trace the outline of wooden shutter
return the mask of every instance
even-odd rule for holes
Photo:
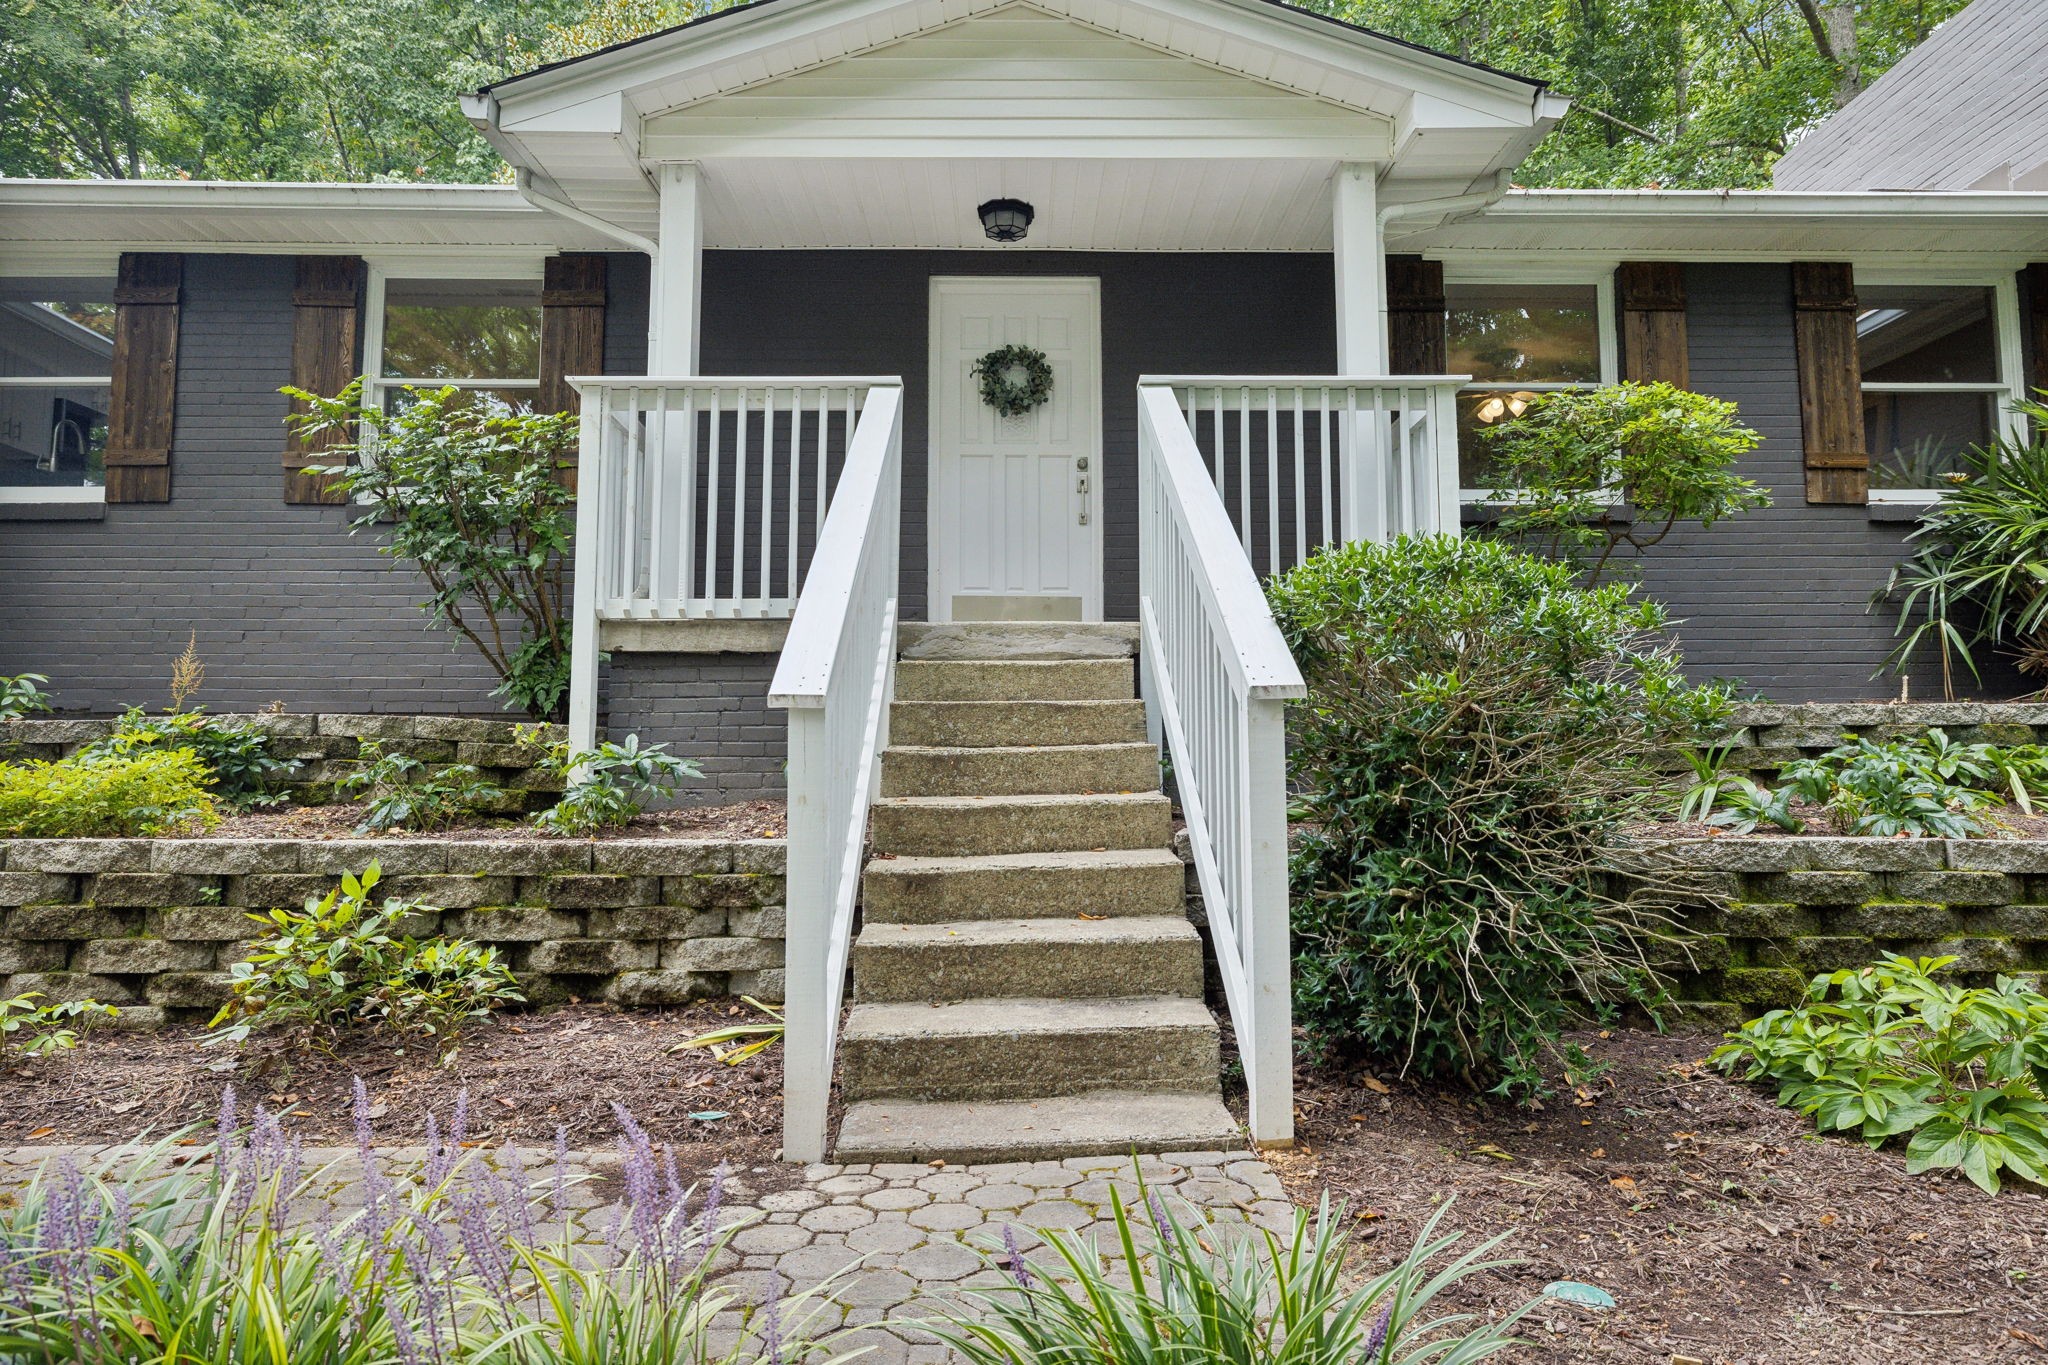
[[[156,503],[169,501],[183,256],[169,253],[125,253],[120,257],[114,302],[116,306],[108,438],[104,456],[107,500],[111,503]]]
[[[1648,383],[1663,382],[1681,388],[1689,388],[1689,360],[1686,309],[1687,303],[1683,265],[1673,262],[1624,262],[1616,273],[1617,305],[1620,319],[1621,373],[1623,380]]]
[[[1448,363],[1446,316],[1442,263],[1420,257],[1395,255],[1386,258],[1389,354],[1390,374],[1443,374]]]
[[[365,264],[361,258],[350,256],[300,256],[297,261],[291,377],[292,385],[328,398],[337,395],[358,373],[358,348]],[[333,430],[308,439],[288,431],[283,453],[285,503],[301,505],[340,504],[346,500],[331,476],[305,473],[305,466],[336,462],[323,452],[354,439],[352,430]],[[294,398],[290,409],[295,413],[306,411],[306,404]]]
[[[603,371],[606,293],[608,258],[601,254],[561,254],[546,260],[542,302],[537,407],[539,411],[572,413],[580,410],[580,397],[566,381],[568,376],[597,374]],[[571,451],[562,473],[562,482],[573,492],[576,486],[575,452]]]
[[[1857,303],[1851,265],[1833,262],[1795,262],[1792,266],[1795,337],[1800,389],[1803,444],[1808,503],[1861,505],[1868,502],[1869,461],[1864,436],[1860,365],[1856,332]]]

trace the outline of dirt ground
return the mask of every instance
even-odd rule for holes
[[[1444,1202],[1455,1201],[1442,1229],[1509,1237],[1497,1253],[1527,1261],[1450,1296],[1458,1310],[1506,1311],[1557,1280],[1580,1280],[1609,1290],[1619,1307],[1605,1313],[1553,1303],[1526,1319],[1523,1334],[1538,1343],[1505,1359],[1554,1365],[1590,1361],[1786,1365],[1798,1363],[2048,1361],[2048,1304],[2035,1286],[2048,1277],[2048,1197],[2010,1184],[1995,1200],[1956,1177],[1905,1175],[1902,1152],[1818,1135],[1766,1092],[1730,1082],[1702,1065],[1716,1038],[1619,1031],[1578,1037],[1610,1069],[1597,1085],[1532,1111],[1409,1086],[1386,1074],[1298,1075],[1298,1149],[1273,1158],[1296,1201],[1345,1200],[1372,1262],[1403,1249]]]
[[[507,819],[480,819],[446,830],[423,832],[396,828],[359,833],[356,828],[364,816],[365,803],[338,803],[229,814],[209,830],[190,826],[161,837],[359,839],[423,838],[485,840],[558,840],[569,837],[545,832],[523,821]],[[784,803],[777,801],[751,801],[720,806],[688,807],[648,813],[634,818],[627,826],[588,837],[600,840],[643,838],[783,838],[786,832]]]

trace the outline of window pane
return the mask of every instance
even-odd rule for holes
[[[392,280],[386,284],[382,376],[421,379],[460,378],[531,378],[539,376],[540,285],[534,281],[442,281]]]
[[[1871,486],[1878,488],[1926,489],[1941,486],[1946,475],[1960,468],[1958,456],[1968,446],[1986,444],[1991,440],[1996,419],[1996,399],[1987,393],[1865,393],[1863,402],[1867,450],[1871,457]]]
[[[1591,285],[1454,285],[1447,287],[1449,373],[1469,373],[1478,381],[1598,382],[1600,378],[1599,335],[1596,288]]]
[[[0,281],[0,380],[48,377],[90,377],[85,384],[52,385],[0,382],[0,487],[74,487],[104,483],[103,460],[109,405],[106,379],[111,370],[112,280],[66,280],[25,278]]]
[[[1859,288],[1858,341],[1863,379],[1868,382],[1999,382],[1990,289],[1972,287],[1868,286]]]
[[[109,391],[101,382],[81,385],[0,385],[0,488],[103,486]]]
[[[530,387],[514,388],[475,388],[465,387],[458,390],[450,407],[463,407],[480,404],[496,404],[515,413],[531,413],[534,409],[538,391]],[[409,387],[389,387],[382,391],[383,409],[389,413],[397,413],[417,400]],[[410,387],[424,389],[426,384]]]
[[[1466,390],[1457,395],[1458,437],[1460,460],[1460,487],[1468,490],[1491,491],[1495,488],[1496,462],[1489,444],[1479,436],[1482,431],[1517,417],[1537,395],[1528,391],[1480,391]]]

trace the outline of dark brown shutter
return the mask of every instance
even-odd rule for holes
[[[1856,332],[1857,303],[1851,265],[1837,262],[1795,262],[1792,266],[1795,337],[1800,387],[1803,444],[1808,503],[1861,505],[1868,502],[1869,460],[1864,436],[1860,365]]]
[[[1681,388],[1689,387],[1689,360],[1686,309],[1687,303],[1683,265],[1673,262],[1623,262],[1616,273],[1617,305],[1620,317],[1621,371],[1623,380],[1648,383],[1663,382]]]
[[[565,380],[570,376],[602,374],[608,259],[603,254],[562,254],[546,260],[542,304],[537,405],[539,411],[573,413],[580,409],[579,395]],[[562,473],[562,482],[573,491],[577,483],[573,450]]]
[[[337,395],[358,373],[357,357],[365,264],[361,258],[350,256],[302,256],[297,259],[291,384],[327,398]],[[335,430],[307,439],[288,431],[283,451],[284,501],[288,504],[339,504],[346,500],[331,476],[304,473],[305,466],[335,463],[325,450],[353,439],[353,431]],[[294,398],[290,409],[295,413],[306,411],[306,404]]]
[[[184,257],[167,253],[124,253],[120,258],[114,299],[116,307],[108,439],[104,457],[107,500],[111,503],[157,503],[170,499],[170,460],[173,437],[180,299]]]
[[[1442,263],[1420,257],[1395,255],[1386,258],[1389,356],[1390,374],[1443,374],[1448,363],[1445,301]]]
[[[2026,330],[2030,351],[2027,385],[2029,398],[2041,399],[2040,390],[2048,390],[2048,263],[2034,263],[2027,266],[2022,274],[2023,295],[2028,301],[2028,316]]]

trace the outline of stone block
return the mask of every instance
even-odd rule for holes
[[[242,939],[260,931],[244,909],[236,907],[214,906],[164,908],[150,913],[145,922],[147,933],[171,941],[209,943]]]
[[[665,968],[702,972],[739,972],[778,968],[784,966],[784,945],[781,940],[751,939],[724,937],[685,940],[663,944],[661,950],[661,965]]]
[[[504,768],[523,769],[532,766],[543,753],[536,747],[507,742],[503,743],[484,743],[465,741],[456,743],[454,757],[455,761],[485,768]]]
[[[379,885],[379,895],[419,901],[443,909],[452,910],[511,904],[517,880],[509,876],[480,876],[447,874],[388,878]]]
[[[142,872],[111,872],[89,877],[81,888],[81,899],[103,907],[149,909],[193,904],[203,899],[205,892],[219,889],[219,879],[179,873]]]
[[[1798,840],[1774,838],[1750,839],[1722,837],[1713,839],[1678,840],[1662,846],[1661,850],[1676,866],[1718,872],[1765,874],[1782,872],[1806,867],[1806,855]]]
[[[67,902],[77,900],[77,878],[68,875],[25,871],[0,872],[0,907]]]
[[[681,970],[634,970],[620,973],[609,982],[604,995],[610,1003],[627,1008],[642,1008],[678,1005],[723,994],[724,982],[717,976]]]
[[[15,995],[37,992],[43,997],[37,1004],[65,1003],[86,1000],[115,1005],[128,1003],[136,998],[134,992],[125,984],[107,977],[78,972],[53,971],[43,973],[29,972],[17,973],[10,977],[8,990]]]
[[[751,996],[771,1004],[783,1002],[786,998],[786,973],[781,967],[747,972],[732,972],[728,979],[728,994]]]
[[[508,745],[515,743],[516,722],[473,717],[421,715],[415,718],[414,734],[423,739]]]
[[[556,978],[541,973],[514,972],[516,984],[526,1003],[533,1008],[552,1007],[568,1004],[579,997],[576,981],[570,978]]]
[[[786,936],[786,909],[781,906],[770,906],[757,909],[731,911],[728,916],[727,930],[732,936],[740,938],[781,939]]]
[[[149,871],[156,873],[175,873],[205,876],[219,876],[258,873],[291,873],[299,870],[299,843],[291,840],[248,840],[196,838],[156,840],[150,851]]]
[[[213,966],[214,952],[209,944],[139,937],[90,940],[76,949],[71,966],[76,971],[114,975],[147,975],[165,972],[201,970]]]
[[[1965,972],[2010,973],[2027,967],[2029,963],[2023,950],[2011,940],[2002,938],[1970,937],[1944,939],[1915,952],[1916,956],[1954,956],[1957,960],[1952,970]]]
[[[1803,998],[1807,982],[1807,975],[1795,969],[1779,967],[1763,967],[1741,968],[1732,967],[1721,973],[1722,993],[1735,1005],[1769,1008],[1789,1007],[1796,1004]]]
[[[580,937],[583,920],[575,914],[543,908],[515,906],[503,906],[452,912],[442,918],[442,933],[486,943],[537,942],[553,939]]]
[[[1884,839],[1860,837],[1801,836],[1796,841],[1803,855],[1801,866],[1806,869],[1875,872],[1937,870],[1948,865],[1945,841],[1934,839]]]
[[[2016,941],[2026,943],[2048,942],[2048,906],[2032,905],[2017,905],[1998,909],[1989,916],[1985,926],[1990,933],[2011,938]]]
[[[592,847],[588,842],[556,839],[536,840],[465,841],[449,846],[449,871],[519,876],[537,876],[554,873],[583,873],[592,870]]]
[[[35,973],[60,971],[65,967],[70,944],[60,941],[31,941],[0,937],[0,977],[18,973]]]
[[[2016,879],[2003,873],[1986,871],[1934,871],[1892,874],[1888,879],[1890,893],[1900,899],[1924,901],[1952,906],[1986,906],[2010,904],[2022,898],[2022,887]]]
[[[73,874],[77,873],[138,872],[146,870],[150,863],[152,841],[141,839],[19,839],[8,842],[5,866],[11,871],[30,871]]]
[[[331,876],[299,873],[285,874],[265,873],[228,877],[222,897],[223,903],[261,911],[274,908],[300,909],[308,899],[319,899],[338,886],[338,878]]]
[[[70,719],[39,719],[32,718],[6,722],[0,729],[6,738],[20,742],[47,745],[73,746],[86,744],[109,735],[113,728],[112,720]]]
[[[322,714],[317,717],[316,734],[323,736],[335,736],[347,738],[404,739],[414,737],[416,717],[409,715],[353,714]]]
[[[163,1007],[145,1004],[123,1004],[118,1007],[118,1012],[114,1017],[100,1021],[92,1027],[125,1032],[145,1032],[162,1028],[169,1022],[168,1013]]]
[[[1726,934],[1738,938],[1781,939],[1819,931],[1822,922],[1814,913],[1798,905],[1782,902],[1733,902],[1724,907],[1722,923]]]
[[[2048,875],[2048,842],[2027,840],[1974,839],[1946,841],[1947,867],[1961,871],[1975,871],[2025,875]]]
[[[1768,874],[1757,879],[1753,886],[1757,899],[1790,902],[1805,905],[1854,905],[1876,899],[1881,891],[1877,876],[1868,872],[1808,870]]]
[[[1843,912],[1839,923],[1872,938],[1888,940],[1907,940],[1939,937],[1952,931],[1956,925],[1956,916],[1944,906],[1925,903],[1884,903],[1874,902]]]
[[[255,730],[274,740],[304,739],[317,734],[317,716],[309,714],[296,715],[279,712],[225,714],[217,718],[242,727]]]
[[[594,874],[558,874],[520,879],[516,900],[521,904],[574,909],[611,909],[652,904],[659,899],[659,884],[653,876]]]
[[[1747,1016],[1747,1012],[1733,1002],[1680,1000],[1672,1002],[1666,1015],[1666,1023],[1672,1026],[1703,1031],[1726,1032],[1739,1027]]]
[[[229,998],[231,977],[227,972],[194,971],[161,974],[150,980],[146,988],[146,998],[150,1004],[170,1008],[215,1009]]]
[[[654,839],[612,839],[590,845],[594,870],[601,873],[680,876],[724,873],[732,870],[733,846],[725,842]]]
[[[125,936],[130,930],[130,920],[119,912],[90,905],[63,905],[54,904],[23,907],[10,913],[6,923],[9,937],[27,940],[79,940]]]
[[[787,843],[781,839],[755,839],[740,841],[733,845],[733,871],[737,873],[757,873],[778,876],[786,874],[787,856]]]
[[[1856,968],[1868,965],[1880,956],[1880,949],[1868,939],[1860,936],[1823,935],[1801,938],[1792,945],[1796,953],[1796,964],[1804,967],[1809,974]]]
[[[719,910],[700,910],[676,906],[648,906],[590,911],[585,936],[594,939],[659,940],[718,936],[726,931],[727,913]]]
[[[336,877],[345,872],[359,874],[373,861],[378,862],[383,878],[445,872],[448,867],[448,842],[439,840],[386,838],[307,841],[299,846],[299,871]]]
[[[538,942],[532,949],[527,962],[528,970],[549,974],[584,975],[609,975],[621,971],[651,969],[657,965],[659,954],[656,945],[614,940],[579,939]]]

